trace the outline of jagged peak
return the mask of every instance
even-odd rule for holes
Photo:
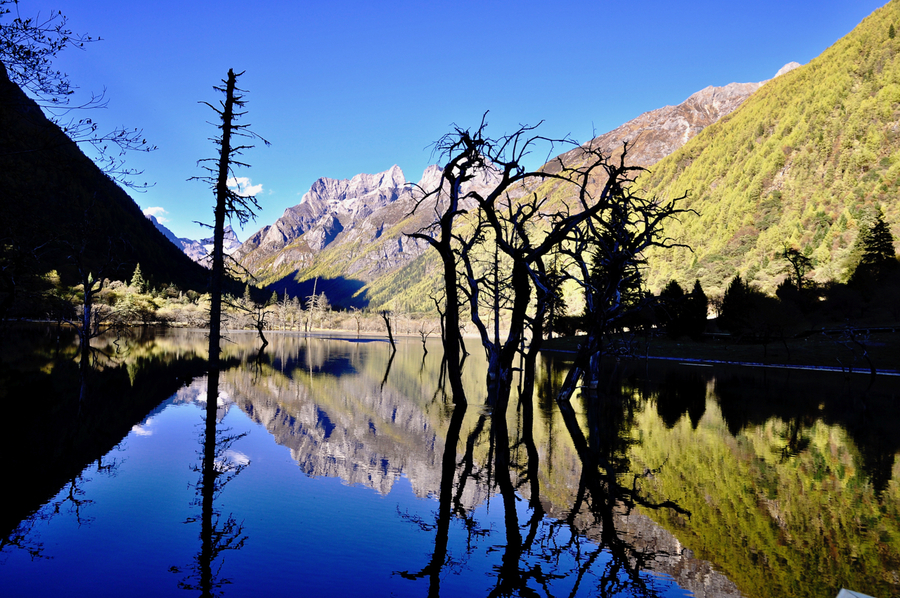
[[[360,173],[349,179],[334,179],[326,177],[322,177],[316,180],[300,200],[300,204],[307,202],[318,196],[328,196],[332,197],[351,196],[384,187],[393,188],[398,188],[406,185],[406,179],[401,169],[394,164],[391,168],[374,174]]]

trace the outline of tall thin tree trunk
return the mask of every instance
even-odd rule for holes
[[[214,215],[214,241],[210,288],[211,299],[210,312],[209,355],[208,354],[209,370],[218,372],[219,366],[222,291],[224,275],[224,232],[228,193],[227,180],[228,180],[234,113],[234,97],[236,82],[236,76],[230,68],[226,84],[226,96],[222,118],[222,132],[216,184],[216,196],[217,200]]]

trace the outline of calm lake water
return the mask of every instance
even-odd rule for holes
[[[264,354],[254,334],[234,333],[226,347],[215,407],[207,405],[206,338],[202,332],[172,330],[98,339],[93,367],[81,369],[73,342],[38,328],[7,331],[0,363],[0,394],[4,407],[2,438],[8,462],[0,538],[0,596],[506,596],[836,596],[841,586],[879,597],[900,596],[900,380],[813,373],[639,362],[609,372],[599,390],[576,397],[568,408],[555,404],[554,391],[565,375],[565,359],[546,357],[538,361],[534,389],[518,388],[506,409],[485,404],[484,365],[473,354],[464,366],[470,404],[456,409],[442,388],[439,343],[425,355],[418,340],[401,341],[394,357],[385,341],[272,334]]]

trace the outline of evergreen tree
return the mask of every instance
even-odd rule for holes
[[[862,252],[859,262],[849,281],[851,286],[862,287],[869,287],[873,284],[884,280],[886,276],[898,266],[894,244],[893,236],[880,210],[879,210],[872,225],[868,230],[860,232],[861,240],[860,245]]]
[[[566,318],[568,307],[563,294],[562,285],[564,278],[560,271],[558,260],[558,255],[554,255],[553,261],[547,275],[547,279],[549,295],[547,301],[547,320],[548,326],[547,331],[548,337],[552,338],[553,332],[557,330],[562,321]]]
[[[686,330],[688,335],[695,339],[699,338],[705,332],[708,312],[709,304],[708,298],[703,290],[698,278],[691,292],[687,297],[684,313],[685,324]]]
[[[795,248],[785,245],[783,249],[782,256],[789,264],[791,272],[787,279],[792,279],[797,291],[803,291],[806,274],[811,270],[813,265],[811,259]]]
[[[143,293],[145,289],[145,281],[143,278],[140,267],[140,263],[137,264],[130,282],[130,286],[136,289],[138,292]]]
[[[725,329],[734,332],[740,329],[747,317],[747,313],[750,308],[751,300],[751,291],[749,287],[741,278],[739,274],[733,278],[726,291],[722,300],[722,305],[719,320],[721,326]]]
[[[864,238],[863,245],[864,252],[861,261],[862,264],[873,265],[881,267],[895,260],[896,255],[893,236],[888,226],[884,220],[883,215],[880,210],[876,217],[875,222]]]
[[[672,279],[660,293],[659,298],[659,308],[657,311],[658,320],[659,324],[665,328],[668,335],[674,338],[678,338],[684,334],[683,325],[683,315],[685,304],[685,292],[676,280]]]

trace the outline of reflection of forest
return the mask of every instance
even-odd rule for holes
[[[900,596],[900,467],[895,457],[900,447],[900,415],[897,380],[881,379],[871,386],[865,376],[848,380],[839,375],[778,372],[749,373],[740,369],[700,373],[663,367],[656,377],[666,383],[623,381],[624,391],[640,397],[635,414],[633,464],[638,467],[653,467],[666,458],[668,463],[644,486],[653,495],[674,499],[693,513],[690,520],[661,510],[650,514],[700,557],[712,561],[749,596],[829,596],[845,586],[875,596]],[[674,378],[685,379],[691,392],[672,393],[671,386]]]
[[[28,544],[28,531],[36,520],[52,516],[66,504],[82,517],[81,484],[83,472],[90,467],[101,473],[111,473],[114,461],[104,462],[103,458],[156,407],[205,370],[205,361],[187,346],[175,348],[155,341],[155,335],[138,332],[132,338],[102,337],[94,340],[90,362],[81,362],[76,339],[72,333],[57,339],[54,327],[30,326],[5,330],[4,351],[0,367],[0,395],[5,411],[0,432],[3,454],[15,457],[7,460],[4,475],[4,487],[15,490],[6,493],[0,526],[0,539],[3,543]],[[60,499],[63,503],[43,505],[67,486],[70,491]],[[41,550],[35,546],[22,546],[30,550]]]

